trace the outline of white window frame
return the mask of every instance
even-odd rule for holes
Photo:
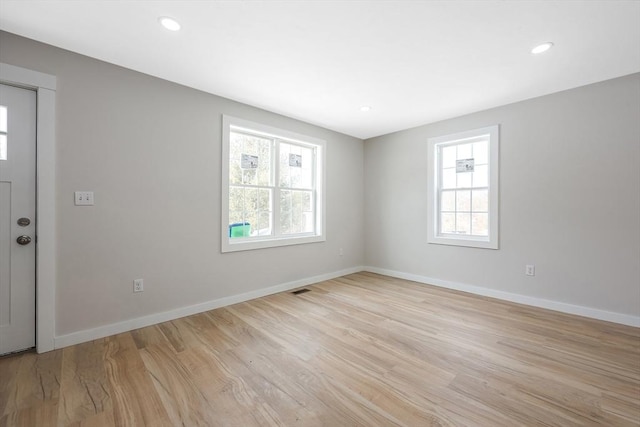
[[[427,164],[429,184],[427,193],[428,215],[428,243],[491,249],[499,249],[499,124],[481,128],[453,134],[430,138],[428,140],[428,160]],[[489,159],[489,231],[487,237],[464,235],[440,234],[439,227],[441,181],[441,161],[438,155],[438,148],[442,146],[460,144],[488,135],[489,151],[488,155]]]
[[[269,126],[243,119],[226,115],[222,115],[222,153],[221,224],[221,249],[222,253],[319,242],[326,241],[326,231],[325,172],[326,143],[324,140]],[[315,204],[314,216],[315,220],[315,231],[311,233],[288,235],[254,236],[247,238],[229,238],[229,166],[230,138],[232,130],[275,139],[287,143],[315,148],[314,198]],[[273,222],[274,226],[278,220],[279,210],[279,180],[276,174],[274,184],[276,190],[274,194],[274,213]],[[274,164],[278,163],[275,158]],[[276,155],[278,150],[274,150]]]

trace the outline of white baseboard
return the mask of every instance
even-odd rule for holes
[[[140,317],[98,327],[54,337],[54,347],[57,349],[121,333],[148,326],[199,313],[234,304],[320,282],[363,271],[363,266],[351,268],[306,278],[236,295],[226,297],[168,311]]]
[[[527,305],[636,327],[640,327],[640,316],[635,316],[575,305],[471,285],[375,267],[367,266],[351,268],[306,278],[236,295],[226,297],[168,311],[140,317],[120,322],[54,337],[54,348],[61,348],[129,331],[191,315],[285,291],[354,273],[365,271],[413,281],[420,283],[461,291]]]
[[[385,275],[449,289],[457,290],[479,295],[551,310],[606,321],[622,324],[635,327],[640,327],[640,316],[636,316],[607,311],[593,308],[575,305],[518,294],[477,286],[454,282],[423,276],[391,270],[368,266],[364,266],[363,270],[369,272]]]

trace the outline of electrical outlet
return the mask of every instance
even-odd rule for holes
[[[77,191],[74,193],[74,197],[75,205],[78,206],[93,206],[94,204],[94,193],[91,191]]]
[[[135,279],[133,282],[133,292],[135,293],[144,291],[144,286],[143,279]]]
[[[526,265],[525,270],[525,275],[530,276],[535,276],[535,265]]]
[[[344,251],[343,248],[340,248],[339,251],[339,256],[343,256],[344,255]]]

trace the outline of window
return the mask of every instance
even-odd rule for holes
[[[305,243],[324,241],[324,160],[325,141],[229,116],[223,116],[222,187],[222,251],[226,252]]]
[[[428,167],[429,171],[428,210],[431,217],[429,221],[428,239],[430,243],[498,249],[498,194],[499,128],[497,125],[480,129],[428,139]]]

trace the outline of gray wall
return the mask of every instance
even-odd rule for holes
[[[640,73],[493,109],[380,137],[365,141],[365,262],[369,266],[613,312],[638,316],[640,310]],[[427,244],[427,220],[430,216],[426,208],[427,176],[426,172],[427,138],[493,125],[501,125],[500,159],[500,250],[490,250]],[[525,264],[536,264],[536,277],[524,276]]]
[[[57,243],[56,335],[63,335],[319,275],[365,265],[635,316],[640,312],[640,75],[629,76],[363,141],[0,31],[0,61],[57,76]],[[220,254],[220,148],[222,114],[229,114],[327,140],[327,242],[226,254]],[[490,250],[426,244],[426,138],[496,124],[501,124],[501,193],[500,250]],[[94,190],[97,203],[95,207],[74,207],[73,191]],[[132,295],[132,279],[145,278],[145,293]],[[524,264],[536,264],[536,277],[524,276]]]
[[[57,247],[56,334],[61,335],[200,303],[310,277],[360,266],[363,262],[362,232],[363,202],[363,142],[357,139],[112,65],[7,33],[0,33],[0,61],[57,76]],[[221,114],[227,114],[327,140],[327,241],[320,243],[224,254],[220,253]],[[72,193],[77,190],[95,191],[95,207],[75,207]],[[136,278],[145,278],[145,293],[132,295],[132,281]],[[342,246],[345,256],[338,256]]]

